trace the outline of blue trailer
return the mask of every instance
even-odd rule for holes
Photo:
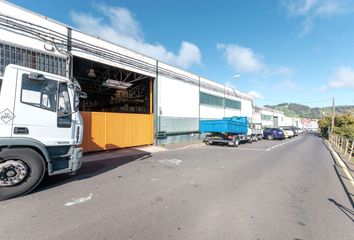
[[[238,146],[240,142],[244,141],[251,142],[254,140],[258,140],[259,139],[258,135],[257,137],[252,134],[252,130],[249,127],[249,123],[247,117],[238,117],[234,116],[236,117],[231,117],[225,118],[218,120],[200,120],[200,132],[207,134],[203,141],[207,144],[212,144],[217,143],[226,144],[229,146]]]

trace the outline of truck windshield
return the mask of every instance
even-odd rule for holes
[[[58,82],[53,80],[47,79],[41,82],[35,82],[30,80],[28,74],[23,74],[22,81],[22,87],[21,102],[37,107],[52,111],[56,111],[57,102]]]

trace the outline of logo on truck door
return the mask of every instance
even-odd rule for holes
[[[6,109],[0,113],[0,119],[5,123],[7,123],[11,121],[15,116],[9,109]]]

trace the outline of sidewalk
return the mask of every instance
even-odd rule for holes
[[[189,141],[191,142],[187,142],[175,143],[162,146],[161,147],[167,150],[171,150],[182,149],[198,147],[204,145],[202,141]]]
[[[354,179],[354,162],[349,160],[348,158],[344,156],[342,152],[341,153],[340,149],[335,146],[336,145],[331,144],[328,141],[328,144],[330,144],[333,150],[338,154],[341,159],[348,169]]]
[[[84,162],[96,161],[100,160],[111,159],[116,159],[130,157],[141,157],[150,156],[154,153],[172,150],[191,148],[202,146],[204,144],[200,141],[192,141],[194,142],[189,142],[177,143],[160,146],[151,145],[126,148],[108,150],[97,152],[85,153],[83,159],[84,157]]]
[[[335,170],[344,189],[353,208],[354,208],[354,176],[353,178],[354,172],[354,164],[351,162],[340,153],[340,151],[327,140],[324,140],[324,142],[331,154],[334,160],[335,164],[334,166]]]

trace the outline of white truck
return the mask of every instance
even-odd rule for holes
[[[249,127],[251,130],[252,140],[255,141],[262,140],[263,136],[262,124],[260,123],[251,123],[250,122]]]
[[[81,145],[83,134],[83,125],[81,116],[78,110],[80,96],[84,96],[77,81],[32,69],[8,64],[2,77],[0,75],[0,201],[29,193],[39,184],[45,174],[52,175],[64,173],[72,173],[80,168],[82,161],[82,151]]]

